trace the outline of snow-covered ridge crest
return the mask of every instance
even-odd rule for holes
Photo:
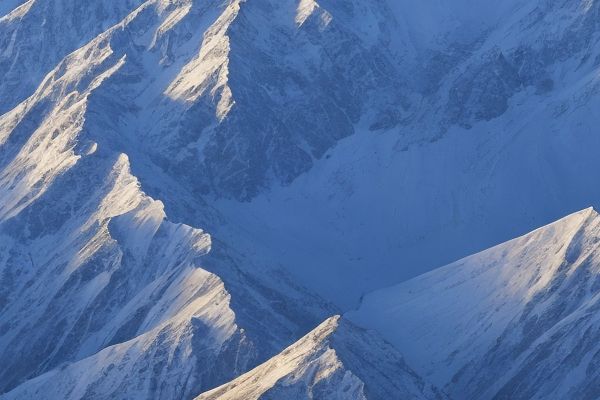
[[[242,1],[231,1],[225,8],[216,21],[207,30],[204,34],[200,52],[192,61],[183,67],[179,74],[165,91],[165,95],[174,100],[189,102],[194,102],[209,89],[211,97],[217,98],[216,115],[219,120],[224,119],[234,103],[231,90],[228,85],[228,66],[230,49],[228,31],[230,25],[238,15]]]
[[[7,0],[0,10],[0,22],[6,21],[10,21],[21,17],[27,13],[35,1],[36,0]]]
[[[218,14],[202,3],[180,2],[176,4],[154,1],[145,3],[54,66],[31,95],[0,117],[1,136],[0,155],[0,193],[4,198],[0,228],[0,354],[0,391],[11,398],[86,398],[105,395],[178,398],[189,397],[226,382],[261,362],[314,326],[330,306],[276,274],[263,276],[253,264],[245,267],[236,253],[221,243],[214,252],[211,237],[200,229],[167,221],[163,204],[144,193],[141,182],[132,174],[132,163],[145,161],[139,149],[127,146],[139,132],[125,130],[137,116],[123,116],[122,111],[136,111],[137,107],[118,107],[126,92],[111,90],[133,82],[134,92],[157,94],[169,84],[167,78],[155,83],[153,75],[140,83],[134,77],[157,65],[168,78],[182,64],[179,42],[193,43],[204,31],[190,33],[190,20],[204,14],[209,27]],[[298,306],[308,298],[312,299],[310,305]],[[122,151],[133,150],[133,156]]]
[[[147,150],[155,160],[176,160],[172,168],[186,173],[174,174],[177,180],[198,186],[201,192],[216,191],[225,196],[250,197],[270,181],[289,182],[305,170],[341,137],[351,134],[363,108],[369,102],[359,92],[371,92],[373,101],[386,103],[373,125],[396,124],[399,112],[390,109],[393,97],[402,97],[402,113],[407,112],[410,104],[401,89],[403,81],[384,71],[394,68],[384,51],[374,46],[378,36],[392,36],[388,29],[380,32],[374,24],[366,35],[346,22],[365,14],[373,24],[383,16],[378,8],[352,3],[353,12],[329,4],[327,11],[315,3],[315,7],[290,0],[275,2],[270,0],[217,2],[183,1],[176,2],[131,0],[109,14],[111,18],[123,17],[89,39],[88,52],[109,42],[113,57],[125,57],[127,65],[110,79],[123,82],[110,97],[131,107],[120,110],[132,129],[117,125],[113,127],[124,140],[136,143],[142,138],[149,143]],[[335,80],[334,63],[328,54],[351,60],[367,79],[361,81],[349,76],[343,85]],[[313,108],[310,113],[321,115],[310,120],[312,134],[308,137],[296,134],[293,125],[303,124],[292,115],[299,115],[290,108],[296,109]],[[7,91],[7,105],[29,90],[29,83],[9,80],[0,90]],[[81,67],[69,79],[95,74],[85,70],[95,62],[91,54],[77,50]],[[58,65],[76,39],[67,36],[64,44],[43,61],[50,63],[56,57]],[[9,50],[13,32],[18,35],[18,25],[9,24],[0,28],[0,43],[6,42]],[[335,43],[352,43],[363,38],[365,43],[355,43],[351,52],[336,54],[329,47]],[[32,57],[38,43],[29,39],[26,46],[20,43],[19,58]],[[59,17],[51,13],[43,29],[45,35],[52,35]],[[43,1],[25,15],[28,20],[43,14],[48,5]],[[265,139],[256,141],[251,132],[240,126],[253,126]],[[18,72],[6,59],[6,65],[0,65],[10,77]],[[308,7],[303,22],[299,27],[295,22],[299,10]],[[374,80],[386,93],[385,97],[369,87],[369,82]],[[327,104],[321,108],[309,99],[326,97]],[[235,146],[226,146],[226,137],[239,137]],[[262,157],[248,157],[257,144]],[[293,154],[292,158],[281,160],[276,155],[283,152]],[[74,29],[93,32],[96,27],[78,26]],[[330,82],[330,90],[321,90],[320,81]],[[97,6],[103,12],[111,6],[102,3]],[[368,53],[373,51],[379,54],[376,62]],[[124,148],[119,150],[134,156],[134,152]],[[334,124],[338,127],[333,131],[325,126]],[[272,79],[288,74],[290,79]],[[23,58],[25,66],[34,62]],[[256,120],[257,115],[264,115],[263,121]],[[19,89],[10,91],[9,84]],[[130,13],[123,15],[128,6]]]
[[[375,332],[366,332],[337,315],[326,320],[312,331],[292,345],[268,361],[229,383],[200,395],[197,400],[272,399],[339,399],[356,400],[396,398],[425,399],[445,399],[444,395],[418,377],[404,362],[397,352],[390,346],[379,338]]]
[[[81,157],[73,166],[56,176],[45,192],[0,226],[0,325],[1,391],[13,389],[6,398],[56,398],[75,399],[109,395],[178,398],[195,395],[239,375],[294,338],[292,332],[310,321],[293,322],[270,308],[269,301],[294,309],[294,301],[259,283],[261,278],[246,276],[229,257],[223,258],[223,247],[213,256],[211,236],[198,229],[167,221],[161,202],[153,200],[141,191],[140,183],[131,173],[128,157],[124,154],[112,155],[104,149]],[[254,324],[244,315],[262,313],[261,321]],[[206,263],[211,269],[222,271],[228,283],[202,266]],[[287,294],[303,298],[294,287],[287,287]],[[305,315],[303,310],[293,314],[306,318],[312,312],[319,313],[318,306]],[[262,324],[268,324],[272,330],[269,335],[264,335]],[[28,333],[26,343],[21,339],[32,325],[37,330]],[[279,280],[279,288],[287,284]],[[264,342],[255,341],[261,335]]]
[[[519,238],[477,254],[394,287],[378,291],[367,296],[358,311],[350,313],[350,318],[362,325],[377,329],[400,349],[419,372],[447,390],[454,397],[472,399],[489,399],[504,395],[519,399],[544,398],[550,394],[556,398],[588,398],[595,391],[598,371],[592,368],[600,353],[598,342],[591,339],[600,327],[600,320],[596,311],[600,305],[600,215],[590,207]],[[589,372],[575,378],[568,371],[585,369]]]
[[[309,18],[317,12],[321,21],[322,27],[326,27],[331,21],[333,17],[330,13],[325,10],[323,10],[316,0],[300,0],[297,7],[295,19],[296,25],[301,26],[306,22],[308,18]]]
[[[55,176],[59,175],[75,163],[79,156],[78,152],[97,151],[98,144],[89,142],[95,138],[79,137],[85,129],[91,130],[86,123],[90,95],[127,63],[127,50],[137,44],[124,38],[129,30],[139,32],[140,24],[145,24],[143,30],[150,30],[157,25],[152,44],[157,45],[159,32],[164,35],[167,24],[171,28],[189,12],[191,2],[183,2],[177,6],[159,1],[148,1],[138,8],[120,22],[99,35],[89,43],[65,58],[47,75],[34,93],[13,109],[0,117],[0,145],[4,145],[5,151],[0,156],[5,164],[2,174],[3,185],[12,189],[2,193],[5,197],[2,208],[5,218],[12,216],[46,190]],[[8,139],[22,146],[15,155],[16,146],[5,146]],[[24,173],[28,173],[27,179],[21,179]],[[81,147],[77,143],[89,143]],[[166,20],[161,24],[161,18]]]
[[[102,33],[119,22],[143,3],[143,0],[126,0],[115,2],[111,0],[85,1],[55,0],[33,0],[16,10],[19,14],[19,18],[0,20],[0,75],[4,76],[0,84],[0,96],[3,100],[0,106],[0,114],[13,108],[31,95],[45,76],[49,73],[66,57],[95,39]],[[7,3],[3,1],[0,9]]]
[[[140,183],[131,175],[128,157],[122,154],[113,159],[102,152],[79,157],[76,163],[52,177],[46,189],[21,207],[18,213],[4,221],[0,230],[4,238],[11,237],[2,248],[3,260],[2,266],[4,309],[2,315],[3,324],[12,328],[2,336],[4,352],[16,351],[18,345],[8,346],[14,340],[18,341],[18,332],[41,317],[37,324],[42,331],[45,326],[48,333],[55,329],[57,335],[65,335],[84,321],[70,320],[87,309],[97,326],[92,331],[97,338],[93,343],[84,344],[86,337],[84,333],[72,338],[70,347],[58,340],[54,342],[55,352],[84,353],[92,352],[114,335],[119,324],[113,325],[98,314],[104,292],[115,290],[114,279],[119,274],[139,274],[136,282],[129,282],[130,290],[122,300],[129,300],[147,284],[160,278],[164,274],[171,274],[181,268],[193,266],[200,257],[210,251],[211,237],[199,230],[166,222],[162,204],[146,196],[140,189]],[[30,310],[26,319],[20,314],[31,296],[36,296],[38,304],[46,304],[46,314],[61,313],[62,307],[73,301],[68,312],[61,317],[71,328],[52,327],[52,322],[43,320],[42,307]],[[40,278],[32,287],[23,286],[28,277]],[[20,365],[29,361],[27,356],[12,361]],[[19,374],[20,366],[5,372]],[[78,296],[86,296],[86,302],[77,303]],[[51,365],[54,355],[48,355],[47,364]],[[27,259],[31,260],[29,268],[22,262]],[[5,377],[5,384],[11,384],[11,378]],[[26,373],[36,373],[35,369]]]
[[[34,95],[16,108],[0,117],[0,142],[3,152],[0,156],[4,167],[0,176],[0,185],[11,190],[1,192],[3,196],[0,208],[0,219],[5,220],[15,215],[44,192],[56,177],[74,165],[80,157],[73,151],[84,125],[88,97],[103,81],[123,65],[125,59],[119,59],[114,65],[110,65],[90,82],[77,82],[74,86],[64,75],[55,81],[55,73],[51,74]],[[20,129],[22,122],[27,118],[44,118],[42,124],[28,138],[23,136],[27,134]],[[98,64],[93,67],[102,68],[102,63],[111,53],[109,48],[97,53]],[[43,116],[41,109],[45,108],[49,98],[55,98],[58,102]],[[8,146],[7,141],[12,137],[14,142],[26,141],[15,155],[15,147]],[[76,70],[66,68],[71,74],[76,74]],[[74,64],[79,65],[76,58]]]
[[[295,329],[302,329],[304,321],[296,323],[269,308],[269,301],[294,309],[294,302],[270,288],[261,289],[260,278],[246,276],[227,255],[223,260],[223,247],[212,257],[210,236],[200,230],[167,221],[161,202],[151,199],[141,191],[139,182],[131,173],[128,157],[123,154],[111,156],[104,150],[81,157],[73,166],[55,178],[49,188],[16,215],[0,225],[0,327],[0,358],[4,359],[0,373],[1,391],[14,389],[2,396],[10,399],[41,398],[75,399],[106,396],[188,398],[234,378],[286,344]],[[201,266],[205,263],[225,274],[228,283]],[[245,315],[261,314],[260,331]],[[287,294],[303,299],[294,287],[287,287]],[[36,326],[35,332],[28,332],[26,343],[21,339],[30,326]],[[293,314],[302,318],[309,316],[302,310]],[[268,325],[272,331],[265,335],[262,324]],[[260,336],[265,342],[255,341]]]

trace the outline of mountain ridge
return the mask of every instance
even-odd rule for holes
[[[272,398],[300,399],[307,398],[332,399],[349,399],[386,398],[396,397],[420,399],[446,399],[443,394],[420,379],[391,347],[372,332],[363,332],[346,320],[339,316],[329,318],[304,337],[277,356],[232,382],[198,396],[197,400],[255,398],[265,399]],[[386,378],[393,377],[391,381]]]
[[[600,350],[590,340],[598,329],[594,311],[597,307],[600,274],[597,261],[600,215],[591,207],[528,234],[391,288],[376,292],[366,297],[358,311],[348,314],[351,320],[378,331],[400,349],[417,371],[441,387],[448,389],[450,395],[459,398],[548,398],[593,398],[598,389],[593,365]],[[574,369],[584,371],[576,378],[573,374]]]
[[[129,0],[125,1],[17,0],[0,4],[0,366],[0,397],[106,398],[112,396],[188,398],[268,369],[275,361],[290,362],[281,352],[330,316],[354,309],[363,297],[362,310],[382,292],[398,294],[388,285],[406,287],[445,273],[443,268],[428,276],[420,274],[520,234],[600,199],[600,188],[591,184],[600,166],[594,151],[600,144],[595,110],[599,104],[600,8],[598,1],[457,2],[445,5],[436,0],[420,2],[300,0]],[[556,348],[566,365],[590,365],[562,394],[587,397],[596,393],[593,357],[582,361],[580,349],[593,351],[595,291],[594,227],[581,231],[585,246],[556,259],[548,276],[510,264],[510,260],[489,250],[489,262],[505,263],[542,288],[528,299],[528,290],[500,274],[484,282],[522,314],[498,314],[495,303],[481,312],[497,330],[479,326],[500,340],[494,349],[485,341],[464,339],[420,360],[415,355],[418,348],[396,343],[411,367],[382,366],[381,374],[432,381],[453,395],[493,397],[550,395],[554,384],[568,378],[565,368],[554,368],[546,353]],[[340,366],[356,397],[394,386],[357,365],[372,358],[364,342],[378,342],[378,356],[385,358],[387,348],[376,335],[335,323],[334,333],[299,355],[305,363],[290,372],[308,379],[291,388],[304,396],[314,382],[305,365]],[[340,359],[311,357],[330,346],[330,337],[339,337]],[[470,361],[444,353],[454,344],[461,350],[478,345]],[[387,326],[377,326],[390,343],[424,326],[416,319],[410,330],[391,337]],[[496,283],[511,282],[524,296],[511,298]],[[323,390],[335,397],[339,381],[324,379]],[[365,350],[352,359],[346,339]],[[482,290],[463,275],[473,297]],[[389,304],[383,304],[371,317],[384,315]],[[511,369],[506,361],[517,353],[520,357]],[[535,376],[537,362],[549,368]],[[435,314],[431,325],[448,321]],[[438,339],[423,334],[416,342]],[[473,308],[466,300],[465,315]]]

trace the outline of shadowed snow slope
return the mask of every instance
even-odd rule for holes
[[[526,235],[391,288],[367,295],[358,311],[350,313],[349,318],[361,325],[376,329],[399,349],[415,369],[445,389],[456,399],[595,399],[600,395],[600,342],[600,216],[592,209],[587,209]]]
[[[290,347],[260,366],[229,383],[201,395],[195,400],[280,399],[300,400],[307,399],[340,400],[377,399],[445,399],[443,395],[419,378],[405,363],[395,349],[378,337],[376,333],[364,331],[351,323],[339,317],[331,317]]]
[[[435,49],[421,48],[423,68],[411,76],[421,96],[413,109],[415,114],[393,126],[372,131],[367,120],[356,124],[355,134],[342,139],[307,171],[287,186],[275,186],[246,203],[229,202],[221,207],[235,221],[245,221],[249,244],[255,236],[265,238],[264,252],[279,260],[306,285],[310,285],[345,308],[354,308],[362,294],[412,277],[517,236],[590,205],[600,206],[600,185],[590,184],[599,177],[600,161],[594,149],[600,147],[598,108],[600,104],[599,85],[600,63],[600,1],[526,1],[497,3],[518,5],[492,17],[490,24],[467,44],[447,38]],[[446,9],[472,2],[409,2],[399,15],[409,20],[414,7],[423,7],[426,15],[435,3],[445,3]],[[486,2],[486,6],[473,6],[473,13],[497,7]],[[227,231],[218,235],[231,234],[241,243],[239,232]]]

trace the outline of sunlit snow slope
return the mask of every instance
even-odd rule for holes
[[[421,380],[404,362],[402,358],[392,346],[380,339],[376,333],[364,331],[340,317],[332,317],[324,322],[300,340],[267,362],[227,384],[199,396],[196,400],[279,399],[325,399],[347,400],[370,399],[445,399],[444,395]]]
[[[332,307],[289,279],[285,273],[247,260],[238,252],[199,229],[167,221],[163,203],[148,196],[132,170],[133,159],[142,164],[142,155],[127,156],[125,140],[110,128],[127,122],[114,111],[121,109],[117,97],[106,97],[118,82],[134,80],[132,64],[158,62],[158,55],[141,56],[143,46],[161,46],[167,31],[191,11],[192,2],[148,2],[139,7],[131,2],[31,1],[0,20],[2,90],[12,94],[1,99],[6,111],[0,118],[0,392],[11,398],[85,399],[96,398],[189,398],[236,377],[278,352],[333,313]],[[47,57],[39,53],[40,48],[53,54]],[[204,4],[199,10],[213,16]],[[37,76],[42,77],[35,88],[31,87]],[[78,13],[86,12],[93,18],[82,18]],[[65,57],[52,66],[53,57]],[[39,386],[48,378],[51,386]],[[36,69],[31,75],[22,68]],[[69,32],[60,37],[61,28]],[[46,22],[39,25],[42,14]]]
[[[592,209],[587,209],[513,240],[396,286],[367,295],[358,311],[350,313],[350,320],[379,331],[405,355],[407,360],[419,372],[447,390],[452,397],[459,399],[596,399],[600,394],[600,237],[600,215]]]

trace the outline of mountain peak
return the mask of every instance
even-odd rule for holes
[[[566,354],[553,352],[548,349],[577,342],[593,354],[597,346],[578,333],[582,329],[597,329],[600,320],[589,313],[598,307],[598,290],[600,283],[600,216],[591,207],[523,236],[391,288],[378,291],[366,297],[358,311],[350,313],[350,320],[378,330],[401,350],[415,369],[457,398],[493,398],[501,393],[509,394],[511,398],[537,398],[558,389],[569,398],[580,398],[574,393],[587,393],[594,378],[590,376],[578,381],[570,381],[562,368]],[[584,366],[590,361],[578,359]]]
[[[200,395],[197,400],[222,399],[241,399],[275,398],[298,399],[308,398],[331,399],[381,399],[394,397],[417,399],[444,399],[443,395],[431,386],[425,384],[404,362],[397,352],[388,344],[383,341],[373,332],[366,332],[339,316],[335,316],[328,319],[297,342],[265,363],[229,383]],[[392,381],[386,380],[384,376],[393,377]]]

